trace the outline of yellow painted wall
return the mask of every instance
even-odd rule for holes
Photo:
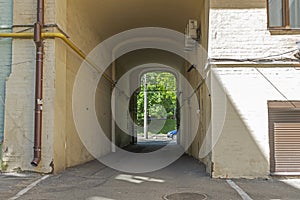
[[[198,159],[206,165],[206,170],[209,174],[211,171],[211,154],[209,154],[203,158],[199,158],[199,151],[203,143],[203,141],[207,133],[208,126],[211,121],[210,116],[210,104],[211,104],[208,90],[207,89],[207,85],[204,83],[196,93],[199,102],[200,110],[200,120],[198,130],[196,136],[189,149],[188,153],[192,156]],[[201,53],[202,67],[204,66],[206,62],[207,57],[208,41],[208,35],[209,13],[209,1],[202,1],[201,4],[202,9],[200,15],[199,19],[201,27],[201,43],[204,53]],[[203,79],[205,79],[207,74],[201,71],[201,75],[195,76],[195,73],[187,73],[188,79],[195,88],[199,82]],[[198,65],[199,69],[202,68]]]
[[[66,141],[66,107],[67,104],[66,99],[66,65],[67,51],[66,46],[63,41],[59,39],[55,39],[55,70],[56,72],[55,83],[54,112],[55,110],[54,119],[54,131],[53,136],[54,140],[53,147],[53,163],[55,172],[58,172],[64,170],[66,166],[66,145],[65,147]],[[60,24],[62,29],[66,29],[66,2],[57,0],[55,6],[56,4],[56,20],[58,24]]]
[[[80,164],[92,159],[92,156],[88,153],[86,149],[80,140],[76,130],[73,118],[72,103],[72,94],[73,86],[76,76],[78,70],[83,60],[76,54],[72,50],[68,49],[67,53],[66,72],[66,100],[67,104],[66,109],[66,147],[66,167],[68,167]],[[97,43],[99,39],[98,35],[93,31],[93,27],[83,16],[84,13],[80,12],[80,8],[82,3],[74,1],[68,1],[67,6],[67,32],[70,36],[73,42],[83,51],[87,53],[94,48]]]
[[[94,159],[89,153],[81,141],[74,124],[72,106],[72,91],[77,72],[83,60],[72,50],[64,43],[59,40],[56,40],[56,67],[57,71],[56,82],[55,118],[54,151],[54,166],[56,172],[72,166],[80,164],[88,161]],[[99,36],[94,29],[93,24],[89,23],[89,20],[85,17],[86,13],[82,12],[82,1],[59,1],[57,5],[57,20],[62,29],[66,31],[70,38],[81,50],[87,54],[101,41]],[[99,115],[104,112],[107,112],[106,110],[102,112],[101,108],[105,109],[110,108],[110,101],[103,97],[109,96],[110,88],[106,88],[106,90],[97,92],[95,101],[103,105],[98,110]],[[107,120],[102,123],[107,124],[106,128],[110,126],[110,120]],[[110,113],[108,111],[108,116],[104,119],[110,119]]]
[[[183,32],[189,19],[197,19],[200,23],[202,31],[202,44],[207,50],[208,1],[202,1],[190,0],[184,3],[178,0],[162,2],[157,0],[149,2],[148,6],[136,0],[130,0],[130,2],[118,2],[107,1],[97,2],[90,0],[86,1],[74,0],[69,0],[65,2],[57,1],[56,8],[57,22],[70,37],[70,38],[81,50],[87,54],[95,47],[105,39],[122,31],[134,28],[152,26],[168,28],[178,31]],[[86,162],[94,158],[88,152],[80,140],[74,124],[72,109],[72,91],[77,72],[83,60],[64,44],[57,40],[55,43],[56,55],[56,69],[58,73],[56,77],[55,88],[56,86],[55,113],[54,158],[55,171],[59,171],[65,168]],[[95,99],[97,112],[97,116],[108,137],[111,138],[111,109],[110,101],[111,89],[110,84],[102,80],[99,84]],[[135,55],[134,58],[126,58],[124,63],[118,62],[116,65],[117,77],[120,77],[129,68],[124,67],[124,64],[131,67],[130,62],[136,62],[136,58],[139,57],[139,63],[151,62],[147,56],[141,56]],[[123,146],[129,143],[130,138],[117,128],[116,131],[116,141],[117,145]],[[177,62],[164,55],[161,55],[155,58],[161,62]],[[132,9],[132,7],[138,7],[138,9]],[[111,74],[111,70],[106,73]]]

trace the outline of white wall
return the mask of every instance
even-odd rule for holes
[[[300,36],[292,34],[290,35],[272,35],[267,29],[267,10],[264,8],[256,8],[250,9],[210,9],[210,24],[209,57],[214,58],[235,58],[239,59],[244,58],[257,58],[277,54],[292,50],[297,48],[295,43],[300,40]],[[293,55],[288,54],[288,58]]]
[[[241,68],[233,67],[231,68],[218,68],[214,70],[219,76],[221,84],[224,88],[228,97],[228,105],[225,124],[220,140],[213,151],[215,166],[217,170],[213,176],[244,176],[249,177],[254,176],[256,177],[267,176],[269,172],[269,148],[268,125],[268,109],[267,104],[268,100],[286,100],[285,96],[290,100],[300,100],[300,70],[291,67],[289,68]],[[223,140],[228,141],[225,144]],[[219,169],[221,165],[223,169]]]
[[[300,100],[300,71],[291,66],[296,63],[282,60],[262,63],[247,63],[247,67],[241,67],[246,63],[232,61],[228,62],[224,61],[215,62],[217,67],[213,70],[219,75],[220,84],[224,87],[228,98],[226,118],[223,130],[219,140],[213,150],[212,157],[214,165],[213,177],[265,177],[269,175],[269,149],[268,126],[268,115],[267,100]],[[210,12],[209,57],[217,59],[243,59],[264,58],[267,56],[279,54],[296,49],[296,41],[300,40],[300,34],[272,34],[267,28],[267,17],[266,2],[261,0],[256,0],[256,2],[252,2],[237,0],[233,1],[223,0],[221,1],[213,0],[211,4],[212,8]],[[291,58],[295,59],[292,53],[271,57],[267,57],[276,59]],[[220,67],[220,64],[226,64],[225,67]],[[264,68],[254,68],[259,66]]]

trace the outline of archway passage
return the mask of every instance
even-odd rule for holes
[[[112,143],[112,145],[105,145],[100,142],[97,146],[101,151],[101,155],[116,151],[119,146],[121,148],[135,142],[134,124],[130,120],[129,106],[127,100],[139,86],[140,79],[139,75],[149,67],[137,68],[140,66],[151,64],[158,64],[161,65],[149,71],[165,70],[177,73],[184,77],[192,87],[190,91],[186,89],[184,84],[178,79],[178,90],[185,92],[186,97],[181,96],[177,94],[181,100],[186,102],[186,112],[180,112],[180,129],[187,129],[184,131],[184,137],[177,137],[177,143],[184,146],[192,146],[186,151],[197,158],[200,147],[205,136],[205,131],[207,127],[209,117],[206,112],[206,104],[209,100],[205,86],[197,90],[193,96],[200,100],[194,106],[193,111],[199,110],[200,105],[203,112],[196,117],[188,116],[188,101],[184,99],[189,97],[197,87],[198,83],[204,78],[199,75],[196,70],[187,72],[191,65],[195,64],[187,61],[188,57],[181,57],[175,54],[178,48],[181,52],[185,48],[184,40],[177,40],[170,34],[164,35],[166,29],[174,31],[183,35],[190,19],[194,19],[198,22],[199,32],[201,37],[197,43],[202,46],[204,50],[207,49],[208,21],[208,10],[209,4],[206,0],[172,1],[161,1],[157,0],[144,2],[136,0],[125,1],[108,1],[97,3],[91,0],[84,2],[77,0],[67,3],[69,32],[72,36],[72,40],[81,47],[84,51],[88,52],[107,39],[115,35],[132,30],[136,28],[151,27],[156,27],[162,31],[157,36],[161,36],[171,43],[184,43],[171,51],[154,48],[159,43],[163,43],[166,41],[159,40],[153,44],[146,30],[144,37],[130,38],[126,37],[121,39],[116,46],[116,51],[107,52],[108,56],[114,57],[110,66],[105,72],[113,81],[118,84],[124,75],[129,71],[134,68],[128,81],[121,85],[130,89],[125,95],[117,90],[116,100],[123,100],[127,103],[116,104],[116,113],[111,112],[114,100],[111,95],[116,88],[108,81],[104,78],[100,79],[95,97],[96,111],[99,123],[103,128],[106,136]],[[83,62],[71,53],[68,53],[67,60],[67,81],[72,88],[77,68]],[[84,151],[80,151],[76,150],[76,155],[72,153],[66,159],[69,166],[76,164],[90,155]],[[75,143],[78,149],[84,149],[78,140],[67,139],[66,145],[69,152],[73,152],[73,147]],[[71,117],[68,122],[67,138],[73,138],[77,134]],[[135,49],[135,44],[144,39],[146,46],[144,49]],[[204,53],[200,59],[199,69],[204,67],[207,58]],[[202,120],[201,125],[201,130],[193,126],[200,115]],[[116,53],[125,51],[130,48],[130,51],[120,57],[115,57]],[[197,135],[195,142],[190,141],[193,133]],[[120,124],[116,124],[114,117],[120,118]],[[99,59],[106,56],[105,54],[98,54]],[[66,99],[72,101],[72,95],[68,95]],[[67,109],[70,117],[72,109]],[[101,65],[96,59],[95,60],[96,65]],[[84,130],[91,129],[89,126]],[[124,133],[128,131],[130,134]]]
[[[154,150],[162,147],[170,143],[176,143],[177,134],[180,124],[180,116],[179,114],[177,94],[178,94],[177,87],[178,82],[176,76],[170,72],[164,71],[149,71],[151,68],[149,63],[149,68],[147,71],[140,75],[140,86],[131,96],[129,108],[131,117],[135,123],[133,133],[132,144],[143,145],[152,145]],[[153,64],[153,67],[160,67]]]
[[[116,79],[116,84],[113,89],[112,93],[107,89],[108,81],[102,77],[97,87],[97,91],[107,91],[105,94],[106,98],[111,97],[112,117],[112,127],[107,129],[105,134],[112,144],[111,149],[113,153],[108,155],[119,154],[118,158],[120,158],[125,161],[121,164],[131,159],[124,160],[127,155],[123,150],[135,153],[151,153],[156,154],[164,152],[151,159],[159,158],[165,162],[170,160],[169,153],[175,152],[177,159],[185,152],[197,157],[202,142],[205,136],[205,127],[199,128],[200,118],[200,114],[197,110],[205,110],[205,96],[204,92],[206,85],[198,85],[204,81],[197,69],[191,70],[192,65],[189,61],[174,53],[158,49],[151,49],[147,48],[133,51],[125,54],[115,60],[106,71],[106,73],[114,71]],[[177,130],[179,134],[176,140],[168,139],[165,134],[161,134],[164,140],[159,142],[147,139],[142,141],[135,146],[127,146],[130,144],[134,144],[140,140],[137,139],[145,139],[143,131],[144,127],[140,127],[144,122],[144,92],[145,84],[147,85],[147,96],[151,97],[150,92],[155,93],[151,103],[149,97],[147,103],[153,105],[153,107],[146,108],[146,122],[148,126],[147,134],[158,136],[156,133],[161,133],[165,126],[165,121],[170,121],[174,124],[165,133],[172,130]],[[108,107],[103,98],[103,96],[97,95],[95,100],[99,123],[105,126],[111,121],[111,117],[107,117]],[[141,155],[129,155],[133,156],[131,164]],[[165,81],[166,77],[172,80],[168,82]],[[188,77],[193,77],[192,81],[188,81]],[[104,146],[99,143],[96,147]],[[145,82],[145,74],[148,80]],[[149,123],[150,116],[152,123]],[[161,94],[162,90],[166,94]],[[138,95],[140,95],[140,99],[138,101]],[[137,136],[142,132],[140,137]],[[167,76],[163,78],[159,76]],[[202,101],[202,109],[200,103]]]
[[[155,0],[151,1],[143,1],[135,0],[123,1],[67,0],[50,3],[45,2],[45,24],[49,24],[43,30],[48,38],[43,38],[45,43],[44,76],[44,93],[43,116],[42,160],[38,168],[33,168],[28,164],[27,160],[31,159],[32,145],[30,140],[23,141],[23,139],[7,134],[6,139],[6,146],[19,146],[14,155],[20,155],[24,152],[28,152],[21,161],[10,159],[10,152],[6,154],[9,162],[9,170],[21,166],[22,169],[46,172],[51,172],[54,165],[54,171],[57,172],[69,167],[80,164],[95,158],[88,148],[98,148],[101,156],[114,151],[114,147],[124,147],[132,139],[131,135],[122,133],[113,121],[112,104],[112,93],[115,88],[114,86],[126,72],[134,67],[152,63],[170,66],[189,81],[194,89],[202,78],[192,72],[186,72],[193,63],[186,62],[187,57],[175,55],[177,50],[183,51],[185,30],[190,20],[197,21],[197,43],[207,49],[208,18],[209,2],[202,0],[190,0],[185,2],[180,0],[166,1]],[[102,77],[95,87],[95,93],[89,100],[96,102],[89,104],[83,100],[79,106],[73,106],[74,100],[74,88],[82,63],[92,64],[88,60],[96,47],[113,36],[136,29],[140,29],[147,28],[145,34],[138,38],[121,38],[115,46],[117,51],[112,50],[96,55],[93,64],[102,67],[100,60],[131,48],[127,54],[121,57],[115,57],[111,63],[111,67],[105,71],[109,81]],[[13,91],[19,81],[23,78],[29,82],[22,84],[22,91],[26,91],[26,95],[19,96],[34,96],[34,87],[31,81],[34,69],[31,65],[32,53],[32,42],[24,43],[16,39],[13,49],[19,49],[24,51],[24,59],[30,60],[27,66],[31,69],[24,72],[19,68],[15,68],[13,74],[8,82],[8,91]],[[98,141],[92,137],[97,143],[84,144],[80,134],[87,136],[89,131],[93,130],[95,135],[98,131],[92,124],[93,120],[100,124],[108,139],[112,141],[112,145],[107,145],[102,141]],[[24,10],[24,15],[30,17],[22,19],[17,14],[14,18],[16,24],[29,24],[35,21],[36,8],[31,2],[25,3],[29,9],[22,8],[23,4],[16,3],[14,9]],[[183,43],[173,51],[159,50],[152,44],[152,39],[148,33],[149,28],[154,28],[161,31],[155,33],[157,37],[162,36],[165,41],[157,40],[155,45],[169,41],[168,45]],[[88,87],[88,82],[97,80],[100,76],[98,70],[82,82],[82,91],[90,91],[92,87]],[[24,121],[26,137],[32,138],[33,118]],[[76,109],[80,111],[79,120],[87,123],[82,128],[82,134],[78,129],[74,113]],[[139,48],[135,49],[135,42],[141,38],[147,46],[143,49]],[[19,107],[7,105],[7,109],[14,113],[19,113],[19,108],[23,109],[23,104]],[[190,127],[186,113],[182,113],[181,122],[186,125],[181,127]],[[132,127],[130,123],[125,123],[130,118],[130,114],[119,112],[127,115],[120,127]],[[33,111],[30,107],[24,106],[23,115],[31,116]],[[14,129],[16,125],[7,120],[7,133]],[[171,31],[182,35],[182,41],[172,37]],[[133,84],[138,85],[139,77],[133,74],[131,80]],[[20,98],[24,101],[24,105],[31,105],[34,101],[30,99]],[[84,116],[93,112],[95,109],[96,117],[90,118]],[[15,99],[16,93],[11,92],[7,99]],[[12,60],[17,64],[21,57],[15,56]],[[133,45],[121,46],[130,39]],[[22,135],[23,130],[17,129],[16,135]],[[184,138],[180,138],[180,143],[185,144]],[[206,57],[202,56],[201,61],[206,62]],[[88,95],[78,95],[83,99]],[[197,158],[197,150],[193,153]],[[123,105],[128,109],[128,103]],[[133,73],[140,73],[139,69]],[[188,135],[192,131],[185,131]],[[184,86],[180,83],[178,87]],[[190,48],[189,44],[185,44]]]

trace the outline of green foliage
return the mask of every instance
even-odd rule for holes
[[[176,120],[174,119],[167,119],[165,124],[164,125],[163,129],[159,131],[161,132],[159,133],[165,134],[169,133],[168,132],[176,129]]]
[[[163,121],[165,121],[164,126],[161,128],[160,126],[156,127],[152,127],[148,132],[152,134],[167,134],[168,132],[176,129],[176,120],[174,119],[168,119],[164,120],[160,120]],[[142,135],[143,133],[144,135],[144,127],[142,126],[138,126],[137,129],[137,133]],[[155,121],[161,121],[158,119],[153,119],[151,123],[155,123]]]
[[[147,91],[148,117],[154,119],[152,118],[161,119],[174,119],[176,107],[176,79],[172,73],[166,72],[152,72],[145,74],[147,77]],[[137,96],[137,121],[139,125],[143,125],[144,113],[144,83],[145,79],[143,77],[140,91]]]

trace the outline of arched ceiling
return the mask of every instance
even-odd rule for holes
[[[160,27],[169,29],[184,33],[187,24],[189,19],[196,19],[201,27],[201,45],[207,50],[208,14],[209,0],[118,0],[67,0],[67,20],[68,24],[67,31],[73,41],[85,52],[91,52],[95,47],[106,39],[114,35],[127,30],[144,27]],[[168,52],[148,50],[130,52],[116,62],[116,73],[120,75],[133,67],[144,64],[151,63],[159,63],[176,68],[182,72],[186,70],[186,65],[191,66],[186,61],[177,55]],[[184,38],[182,44],[180,48],[184,49]],[[166,35],[167,40],[171,38]]]
[[[175,69],[180,73],[184,74],[186,70],[186,66],[192,65],[189,63],[183,58],[173,53],[162,50],[156,49],[141,49],[143,50],[138,50],[130,52],[122,56],[116,60],[115,64],[117,72],[117,79],[125,73],[131,69],[138,66],[150,63],[157,63],[169,66]]]
[[[204,10],[204,0],[130,0],[68,0],[68,7],[73,9],[73,14],[80,13],[82,19],[93,25],[93,29],[100,35],[103,40],[113,35],[121,32],[127,30],[140,27],[161,27],[183,32],[189,19],[197,19],[199,22]]]

